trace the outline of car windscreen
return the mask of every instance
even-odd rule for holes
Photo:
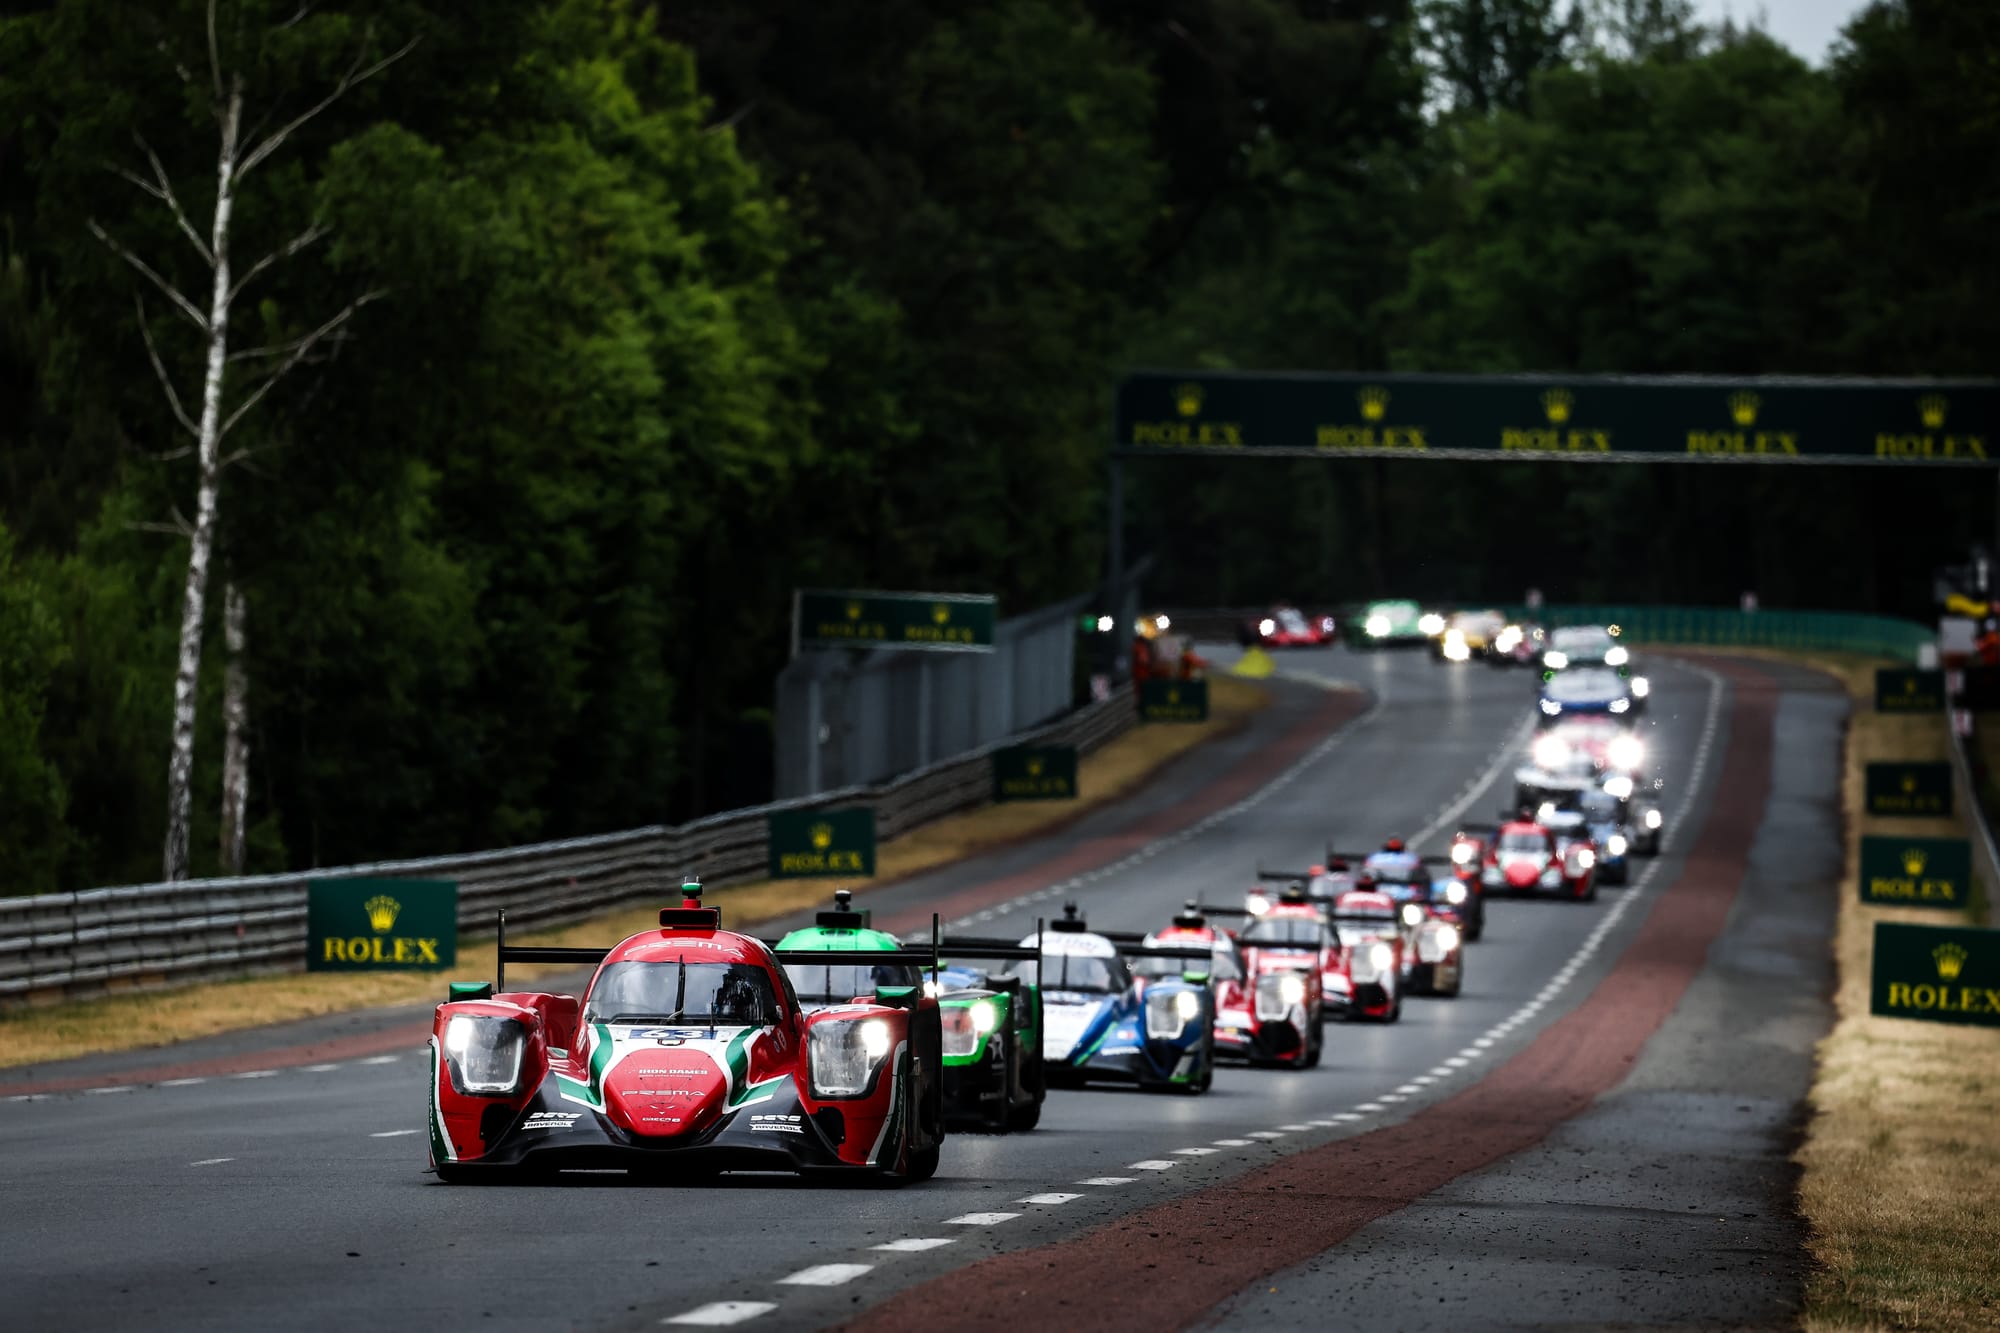
[[[1387,859],[1369,866],[1370,873],[1378,882],[1402,884],[1427,883],[1428,877],[1420,862],[1415,860]]]
[[[1344,941],[1353,935],[1381,934],[1391,931],[1398,925],[1398,917],[1392,912],[1371,911],[1366,913],[1344,913],[1334,917],[1334,927]]]
[[[1114,957],[1051,953],[1044,956],[1041,984],[1047,990],[1106,994],[1124,991],[1129,984],[1129,975],[1122,961]],[[1010,969],[1010,974],[1034,981],[1038,964],[1032,961],[1020,961]]]
[[[1204,969],[1200,958],[1150,957],[1142,956],[1132,960],[1132,970],[1136,975],[1151,978],[1179,977],[1187,972],[1198,972]],[[1212,950],[1212,958],[1206,970],[1213,980],[1238,980],[1243,975],[1233,953],[1226,947],[1217,947]],[[1168,941],[1161,947],[1176,947],[1176,942]],[[1187,947],[1198,948],[1200,944],[1190,943]]]
[[[1295,609],[1286,608],[1278,611],[1275,616],[1279,626],[1288,632],[1301,634],[1309,632],[1309,627],[1302,613]]]
[[[828,963],[809,961],[787,961],[785,968],[800,999],[807,1004],[843,1003],[859,997],[873,995],[880,987],[913,988],[921,984],[920,970],[911,964],[885,962],[876,964]]]
[[[1246,946],[1273,946],[1317,949],[1323,946],[1322,926],[1318,921],[1295,917],[1262,918],[1245,929],[1239,937],[1239,942]]]
[[[1539,853],[1548,851],[1548,845],[1544,835],[1536,832],[1524,831],[1511,831],[1502,835],[1498,845],[1501,852],[1529,853]]]
[[[769,974],[754,963],[676,962],[620,962],[605,966],[592,987],[584,1015],[584,1022],[673,1022],[694,1025],[763,1026],[777,1021],[777,1006]]]
[[[1568,627],[1555,630],[1550,637],[1551,646],[1575,659],[1580,656],[1601,657],[1613,646],[1613,639],[1606,630],[1596,627]]]

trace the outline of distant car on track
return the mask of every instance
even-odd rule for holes
[[[1347,638],[1353,646],[1377,647],[1422,644],[1430,638],[1423,626],[1424,614],[1416,602],[1405,600],[1382,600],[1365,603],[1359,614],[1349,625]]]
[[[1644,691],[1649,688],[1643,677],[1628,677],[1616,669],[1604,667],[1579,667],[1548,673],[1539,690],[1538,706],[1544,725],[1560,718],[1588,715],[1628,716],[1643,705]]]
[[[1586,901],[1596,898],[1595,851],[1586,838],[1559,843],[1557,834],[1532,816],[1504,819],[1490,845],[1481,872],[1482,885],[1489,893],[1548,894]]]
[[[799,1003],[779,955],[761,940],[721,929],[719,909],[701,905],[699,884],[688,884],[679,907],[662,909],[659,925],[607,949],[507,948],[502,930],[496,983],[454,984],[451,999],[436,1008],[430,1047],[428,1135],[432,1168],[446,1182],[494,1179],[536,1168],[613,1166],[645,1175],[698,1176],[733,1167],[874,1174],[897,1182],[925,1180],[935,1172],[943,1136],[940,1032],[937,1003],[918,988],[879,987],[874,996],[810,1013]],[[503,989],[508,961],[598,963],[582,997]],[[844,956],[864,966],[922,961],[873,950]]]
[[[1245,624],[1239,637],[1246,646],[1253,644],[1265,647],[1313,647],[1331,645],[1338,637],[1338,619],[1328,614],[1310,615],[1289,604],[1280,604]]]
[[[1230,936],[1214,927],[1197,904],[1190,903],[1165,930],[1144,937],[1146,946],[1206,947],[1213,952],[1208,979],[1214,994],[1214,1031],[1216,1056],[1245,1060],[1250,1063],[1295,1068],[1315,1068],[1321,1060],[1323,1011],[1321,980],[1317,968],[1280,953],[1252,950],[1241,953]],[[1169,958],[1138,959],[1134,971],[1156,977],[1180,974],[1174,970],[1192,967]]]

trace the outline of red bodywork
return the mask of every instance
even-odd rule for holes
[[[1398,903],[1390,896],[1364,887],[1342,894],[1333,904],[1332,915],[1337,941],[1326,980],[1329,991],[1349,998],[1349,1016],[1391,1021],[1399,1015],[1405,941]],[[1385,967],[1361,956],[1364,950],[1371,954],[1378,945],[1388,948],[1390,956]]]
[[[1515,820],[1502,824],[1487,848],[1480,879],[1486,889],[1518,894],[1539,892],[1557,894],[1581,900],[1595,897],[1595,847],[1587,838],[1559,842],[1554,833],[1534,820]],[[1509,842],[1525,843],[1532,839],[1538,845],[1508,851]],[[1547,875],[1552,866],[1558,872],[1553,883]]]
[[[1218,953],[1218,968],[1210,975],[1214,1002],[1214,1034],[1216,1055],[1301,1068],[1316,1066],[1320,1052],[1319,1027],[1324,1013],[1320,971],[1297,955],[1252,948],[1239,952],[1228,938],[1206,925],[1198,927],[1175,926],[1148,938],[1148,943],[1164,946],[1209,946]],[[1285,1000],[1275,992],[1277,985],[1285,975],[1297,976],[1302,994],[1296,1001]]]
[[[1263,615],[1253,619],[1249,627],[1256,643],[1268,647],[1319,646],[1333,643],[1337,637],[1338,623],[1333,616],[1307,614],[1292,606],[1279,604]]]
[[[599,1165],[626,1165],[703,1154],[714,1163],[797,1169],[867,1167],[896,1175],[910,1172],[913,1155],[936,1148],[940,1132],[931,1113],[940,1072],[936,1000],[919,997],[906,1006],[862,1003],[803,1013],[782,967],[762,940],[718,929],[666,927],[630,936],[605,955],[583,998],[525,991],[438,1005],[434,1022],[430,1133],[433,1165],[445,1176],[468,1164],[518,1165],[528,1158],[551,1160],[565,1152]],[[744,964],[763,973],[776,1007],[761,1014],[771,1022],[661,1020],[579,1023],[605,971],[621,964]],[[449,1028],[455,1018],[507,1020],[523,1028],[519,1079],[509,1091],[464,1092]],[[808,1062],[810,1034],[824,1025],[874,1022],[886,1027],[848,1036],[887,1038],[868,1087],[858,1095],[815,1097]],[[805,1123],[830,1107],[835,1110],[817,1125]]]

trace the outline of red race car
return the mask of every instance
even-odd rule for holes
[[[609,949],[508,948],[502,919],[497,983],[453,983],[449,1000],[436,1008],[431,1048],[428,1130],[432,1168],[444,1182],[469,1181],[564,1167],[623,1167],[638,1174],[696,1178],[729,1168],[870,1173],[901,1183],[928,1179],[936,1170],[942,1138],[941,1031],[938,1004],[919,987],[897,986],[808,1014],[797,1000],[778,952],[756,938],[721,930],[719,909],[701,905],[701,885],[689,883],[680,906],[661,910],[659,929],[640,932]],[[504,970],[508,961],[599,964],[582,997],[504,990]],[[889,961],[937,963],[931,952],[873,950],[850,957],[819,949],[809,960],[873,966]]]
[[[1261,913],[1241,912],[1255,918],[1237,937],[1246,955],[1254,948],[1317,955],[1328,1016],[1394,1022],[1400,1015],[1403,940],[1398,906],[1388,895],[1348,887],[1329,899],[1314,898],[1302,882],[1287,886]]]
[[[1263,615],[1252,619],[1244,625],[1240,637],[1245,647],[1253,644],[1265,647],[1312,647],[1332,644],[1338,636],[1338,621],[1334,616],[1323,614],[1309,615],[1288,604],[1279,604]]]
[[[1146,946],[1206,946],[1213,950],[1213,967],[1209,975],[1215,1003],[1214,1036],[1217,1057],[1244,1059],[1249,1063],[1311,1069],[1319,1064],[1322,1050],[1321,1025],[1324,1019],[1321,980],[1316,968],[1287,951],[1251,949],[1240,953],[1231,936],[1214,928],[1198,903],[1189,903],[1168,928],[1144,938]],[[1167,966],[1165,962],[1135,964],[1135,970],[1146,972]]]
[[[1523,894],[1544,893],[1590,902],[1596,899],[1596,849],[1588,837],[1559,837],[1534,817],[1525,815],[1505,818],[1487,846],[1479,877],[1485,892]]]

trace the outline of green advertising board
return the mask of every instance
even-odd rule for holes
[[[1961,838],[1901,838],[1867,835],[1860,840],[1860,895],[1863,902],[1945,908],[1965,907],[1971,888],[1971,857],[1969,841]]]
[[[794,650],[846,647],[985,652],[993,650],[997,608],[994,597],[980,595],[801,589],[794,594]]]
[[[770,878],[871,877],[875,874],[875,817],[872,809],[773,812],[768,817],[768,871]]]
[[[1152,371],[1132,374],[1121,383],[1116,403],[1114,452],[1124,455],[1189,453],[1516,459],[1882,463],[1915,466],[2000,464],[2000,384],[1995,381],[1784,379],[1625,376],[1276,374]]]
[[[994,802],[1028,800],[1074,800],[1078,794],[1078,754],[1075,746],[1012,746],[996,750],[992,755],[993,797]]]
[[[1966,927],[1946,927],[1882,921],[1875,924],[1870,1010],[1874,1015],[1980,1026],[2000,1026],[2000,931]]]
[[[1140,686],[1140,706],[1142,720],[1149,722],[1202,722],[1208,718],[1209,704],[1208,682],[1204,680],[1182,680],[1169,678],[1144,680]]]
[[[1944,673],[1938,670],[1880,668],[1876,671],[1875,692],[1875,710],[1884,713],[1927,713],[1943,711],[1945,691]]]
[[[456,965],[457,885],[453,881],[364,879],[314,880],[308,882],[307,971],[438,970]]]
[[[1924,817],[1950,816],[1953,811],[1952,769],[1948,762],[1884,762],[1867,764],[1865,772],[1866,811],[1873,815]]]

